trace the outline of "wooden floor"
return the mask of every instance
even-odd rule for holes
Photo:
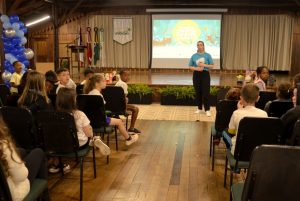
[[[223,187],[223,180],[224,168],[223,161],[218,161],[214,172],[211,171],[209,152],[210,122],[174,121],[160,121],[138,120],[136,127],[143,131],[137,143],[127,148],[122,140],[119,141],[119,152],[115,151],[115,145],[111,142],[112,153],[110,157],[110,163],[106,165],[106,158],[97,153],[97,179],[93,178],[91,157],[88,157],[84,163],[84,192],[83,196],[85,201],[184,201],[224,201],[229,200],[229,190]],[[58,201],[79,200],[79,168],[76,167],[61,180],[59,174],[50,175],[50,195],[52,201]],[[221,159],[225,156],[219,156]]]

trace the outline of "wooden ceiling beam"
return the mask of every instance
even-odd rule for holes
[[[59,25],[63,25],[62,24],[67,18],[68,17],[72,15],[80,6],[83,2],[85,0],[79,0],[73,8],[72,6],[72,9],[68,11],[66,9],[66,11],[63,15],[61,19],[60,17],[59,24]]]
[[[20,4],[24,2],[25,1],[27,0],[16,0],[14,1],[13,2],[13,3],[10,8],[9,8],[7,13],[10,15],[15,14],[16,14],[16,10],[19,8]],[[29,5],[32,3],[28,2]]]
[[[36,0],[32,1],[33,2],[35,3],[28,3],[28,5],[20,8],[18,9],[16,9],[16,14],[18,15],[22,15],[28,13],[29,13],[29,12],[44,6],[47,5],[43,2],[45,1],[34,1]]]

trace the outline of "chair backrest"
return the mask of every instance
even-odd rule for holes
[[[102,97],[97,95],[77,95],[77,103],[78,109],[85,113],[88,118],[90,121],[91,126],[94,128],[99,128],[105,126],[106,126],[106,118],[104,102]]]
[[[216,112],[215,127],[216,131],[221,132],[228,127],[232,114],[237,108],[237,101],[231,100],[220,100],[217,104],[216,108]]]
[[[0,111],[3,117],[4,122],[6,123],[14,140],[16,143],[17,147],[20,147],[29,150],[39,146],[39,141],[37,137],[36,129],[34,119],[29,109],[23,108],[5,106],[0,108]]]
[[[277,98],[276,96],[276,92],[266,91],[260,91],[259,94],[260,97],[257,103],[256,102],[256,107],[260,109],[264,110],[265,106],[268,101],[272,101],[276,99]]]
[[[224,87],[226,88],[220,88],[217,93],[217,102],[219,102],[221,100],[225,99],[225,97],[227,93],[230,89],[229,87]]]
[[[9,187],[7,181],[7,180],[3,166],[1,160],[0,162],[0,200],[3,201],[12,201],[12,199]]]
[[[0,84],[0,106],[2,106],[6,105],[7,97],[10,96],[11,93],[10,92],[9,88],[4,84]]]
[[[255,147],[264,144],[279,144],[283,131],[283,125],[282,121],[278,118],[272,117],[263,118],[253,117],[244,117],[239,124],[236,143],[235,148],[234,157],[237,161],[249,161],[251,154]]]
[[[105,107],[107,110],[111,111],[113,115],[121,115],[125,114],[126,110],[126,101],[124,91],[122,87],[116,86],[107,86],[102,92],[104,98],[106,102]]]
[[[284,114],[290,109],[294,107],[293,102],[289,101],[272,101],[269,107],[268,116],[271,117],[277,117],[279,118]]]
[[[6,100],[6,104],[4,105],[9,106],[16,107],[18,106],[18,102],[17,102],[20,97],[20,95],[16,94],[12,94],[8,96]]]
[[[300,193],[299,189],[300,183],[300,147],[283,146],[269,145],[264,145],[255,149],[252,154],[250,165],[244,187],[242,197],[242,201],[249,201],[247,200],[256,201],[298,201],[300,197]]]
[[[49,153],[55,152],[58,153],[65,153],[76,152],[79,147],[77,132],[75,121],[73,115],[64,112],[48,111],[41,111],[36,114],[36,120],[37,124],[38,132],[43,138],[43,143],[45,151]]]
[[[300,120],[297,120],[295,124],[294,125],[293,132],[288,144],[292,146],[300,146]]]
[[[83,94],[83,90],[84,86],[83,84],[80,84],[76,86],[76,91],[77,95]]]

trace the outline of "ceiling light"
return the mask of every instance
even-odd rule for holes
[[[48,16],[43,17],[39,19],[35,20],[31,22],[26,23],[27,28],[28,27],[36,24],[46,20],[50,18],[49,14]]]

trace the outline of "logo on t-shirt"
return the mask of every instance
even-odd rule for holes
[[[200,58],[196,61],[197,65],[200,63],[205,63],[205,58],[203,57],[201,58]]]

